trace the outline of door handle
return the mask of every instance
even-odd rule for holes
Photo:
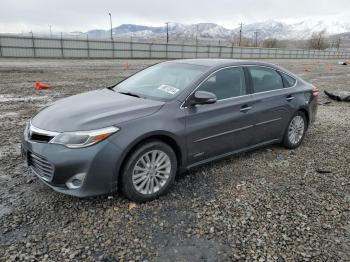
[[[292,101],[295,97],[290,95],[291,96],[287,96],[286,100],[288,101]]]
[[[244,105],[240,108],[240,112],[246,112],[252,109],[252,107],[247,105]]]

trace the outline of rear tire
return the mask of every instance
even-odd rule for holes
[[[297,111],[293,116],[289,122],[286,130],[284,136],[282,144],[287,148],[292,149],[294,149],[298,147],[302,142],[305,136],[305,135],[307,128],[307,119],[304,113],[300,111]]]
[[[142,144],[135,149],[127,159],[121,174],[121,189],[125,196],[130,200],[137,202],[143,202],[153,200],[166,193],[171,186],[173,184],[177,169],[177,161],[176,154],[170,146],[158,140],[151,140]]]

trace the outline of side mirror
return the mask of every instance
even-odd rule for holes
[[[188,102],[187,105],[197,105],[212,104],[216,102],[217,100],[217,98],[215,94],[210,92],[204,91],[196,91],[191,97]]]

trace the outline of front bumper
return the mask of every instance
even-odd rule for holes
[[[122,154],[122,150],[116,145],[107,139],[92,146],[78,149],[71,149],[62,145],[36,142],[25,140],[23,137],[22,144],[22,153],[27,160],[27,165],[33,165],[31,161],[28,161],[28,156],[33,155],[52,165],[52,177],[48,179],[40,172],[35,171],[36,169],[31,166],[34,172],[44,183],[58,192],[79,197],[85,197],[111,193],[117,190],[117,171],[119,170],[118,161]],[[79,173],[85,173],[86,175],[81,187],[74,189],[69,189],[65,184],[70,178]]]

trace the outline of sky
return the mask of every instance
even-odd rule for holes
[[[265,21],[271,19],[289,23],[302,21],[306,18],[340,20],[350,22],[350,0],[304,0],[282,1],[270,0],[245,0],[241,1],[233,0],[178,0],[174,1],[158,0],[72,0],[68,1],[62,0],[0,0],[0,32],[6,33],[37,32],[49,32],[49,24],[54,32],[86,31],[93,29],[106,29],[110,28],[108,12],[112,14],[113,27],[125,23],[161,26],[167,21],[188,24],[203,22],[211,22],[219,24],[229,29],[236,28],[239,22],[248,23]]]

